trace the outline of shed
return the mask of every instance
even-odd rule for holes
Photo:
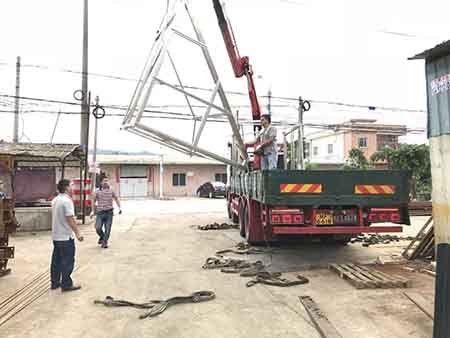
[[[85,154],[80,145],[72,144],[25,143],[14,143],[0,142],[0,179],[4,181],[6,188],[6,193],[10,195],[14,194],[16,205],[32,205],[41,200],[47,200],[55,193],[56,173],[56,169],[60,168],[61,176],[64,177],[64,169],[70,167],[74,167],[82,169],[85,159]]]

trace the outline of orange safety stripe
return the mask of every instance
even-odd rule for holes
[[[368,195],[373,194],[394,194],[397,188],[393,185],[355,185],[355,191],[354,189],[355,194],[364,194]]]
[[[283,193],[322,193],[322,185],[320,184],[280,184],[280,192]]]

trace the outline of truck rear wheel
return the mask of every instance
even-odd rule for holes
[[[233,214],[231,210],[231,205],[230,201],[227,201],[227,214],[229,219],[232,219]]]
[[[239,224],[239,218],[234,212],[232,209],[232,199],[230,199],[228,205],[228,215],[230,219],[231,219],[234,224]]]
[[[321,235],[320,238],[321,243],[327,244],[346,245],[347,245],[350,240],[351,240],[352,236],[348,235]]]
[[[241,213],[239,218],[240,232],[241,237],[246,238],[246,226],[248,223],[248,219],[247,215],[248,213],[246,204],[244,204],[240,210],[241,210]]]

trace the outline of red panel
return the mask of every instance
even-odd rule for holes
[[[372,227],[374,226],[366,227],[357,227],[353,226],[339,227],[291,227],[272,227],[273,234],[357,234],[362,233],[397,232],[402,232],[402,226],[388,226]]]

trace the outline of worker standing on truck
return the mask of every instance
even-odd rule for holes
[[[104,177],[101,181],[100,185],[100,189],[95,192],[94,197],[93,208],[94,206],[93,214],[96,214],[96,231],[99,237],[98,244],[103,248],[108,248],[108,241],[110,236],[113,219],[113,199],[119,208],[119,214],[122,213],[119,199],[118,198],[114,191],[110,189],[108,178]]]
[[[7,196],[5,192],[4,191],[4,185],[2,180],[0,180],[0,200],[8,198],[7,197]]]
[[[271,125],[271,116],[268,114],[261,114],[261,124],[262,128],[258,134],[256,140],[251,142],[246,142],[244,146],[248,147],[256,145],[255,153],[262,155],[261,162],[261,170],[272,170],[277,168],[278,157],[277,154],[277,148],[276,141],[277,131],[276,127]]]
[[[74,209],[74,205],[71,196],[71,189],[69,180],[64,179],[59,181],[57,187],[59,194],[52,201],[52,227],[53,251],[51,263],[51,290],[61,287],[62,291],[74,291],[80,289],[82,286],[75,286],[71,278],[71,274],[74,268],[75,254],[75,245],[73,235],[74,233],[79,242],[83,241],[83,237],[80,232],[76,223]]]

